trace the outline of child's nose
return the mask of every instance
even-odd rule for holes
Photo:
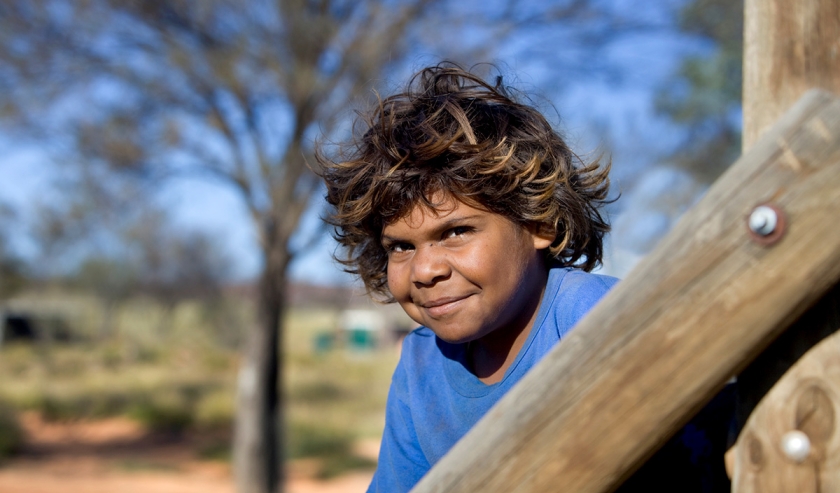
[[[448,277],[452,271],[444,255],[441,254],[439,247],[433,244],[422,246],[417,248],[412,259],[411,280],[414,284],[428,285],[433,284]]]

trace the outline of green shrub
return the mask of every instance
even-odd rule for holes
[[[124,358],[121,349],[112,343],[106,346],[99,351],[100,364],[107,369],[115,369],[122,365]]]
[[[232,456],[232,449],[231,436],[224,434],[211,434],[204,436],[198,445],[198,455],[201,459],[223,461],[230,461]]]
[[[201,397],[196,406],[194,414],[196,426],[202,429],[228,429],[232,426],[235,409],[234,397],[232,392],[227,389],[220,389],[213,392],[208,393]]]
[[[78,419],[94,419],[115,416],[124,412],[129,407],[131,402],[139,398],[136,396],[132,396],[124,390],[99,391],[89,390],[64,393],[52,392],[46,392],[36,406],[45,420],[50,421],[64,421]]]
[[[353,436],[345,430],[332,429],[327,427],[314,426],[306,424],[292,423],[288,430],[288,453],[291,458],[318,457],[324,457],[332,455],[345,455],[349,453],[353,442]]]
[[[162,349],[145,345],[142,345],[136,348],[134,356],[134,360],[139,363],[156,363],[162,360]]]
[[[337,385],[333,383],[325,381],[318,381],[299,385],[291,389],[289,396],[291,400],[303,403],[307,403],[320,404],[335,401],[345,396],[345,392]]]
[[[309,424],[293,423],[289,428],[288,453],[291,458],[316,458],[321,459],[320,466],[316,475],[322,479],[333,477],[353,469],[370,469],[376,465],[375,461],[355,455],[352,450],[352,446],[355,440],[355,436],[347,430],[342,430],[321,426],[314,426]]]
[[[128,413],[129,417],[138,421],[151,431],[169,433],[180,433],[186,430],[193,422],[193,415],[191,406],[179,395],[173,392],[169,392],[134,404]]]
[[[327,457],[322,463],[316,475],[320,479],[327,479],[338,476],[349,471],[363,469],[373,469],[377,463],[370,459],[350,454]]]
[[[21,449],[24,441],[24,435],[17,418],[15,411],[8,405],[4,402],[0,401],[0,463]]]

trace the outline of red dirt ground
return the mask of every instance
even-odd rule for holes
[[[190,444],[170,437],[149,435],[135,423],[123,417],[95,422],[61,423],[45,423],[34,414],[25,414],[21,420],[28,438],[24,452],[0,466],[0,493],[161,493],[235,493],[229,465],[223,462],[198,460]],[[289,493],[342,493],[363,492],[371,478],[372,472],[351,473],[328,481],[319,481],[311,478],[307,472],[312,470],[311,464],[302,461],[289,466],[290,481],[285,490]]]

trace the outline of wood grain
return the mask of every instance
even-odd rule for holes
[[[612,490],[689,419],[713,394],[840,279],[840,230],[835,223],[840,204],[840,100],[822,90],[810,92],[744,156],[728,170],[664,240],[578,324],[576,328],[472,429],[415,488],[414,492],[538,493],[559,491],[600,492]],[[767,247],[751,242],[745,222],[753,207],[771,201],[786,211],[788,231],[777,244]]]
[[[838,309],[836,303],[831,311],[834,316],[823,320],[832,322],[824,328],[834,333],[807,351],[773,387],[751,414],[734,447],[733,490],[739,493],[781,493],[786,492],[809,493],[840,491],[840,421],[840,339]],[[811,444],[810,454],[801,463],[783,454],[782,443],[784,435],[791,430],[798,430],[805,433]]]
[[[763,132],[768,128],[797,100],[810,88],[821,88],[840,94],[840,0],[745,0],[743,84],[743,150],[749,149]]]
[[[840,3],[835,0],[745,0],[744,116],[744,149],[749,148],[766,128],[809,87],[820,87],[840,93]],[[774,412],[777,420],[784,421],[785,403],[774,401],[785,393],[778,390],[788,388],[797,381],[796,372],[787,370],[795,364],[800,367],[809,364],[800,359],[806,351],[840,327],[840,286],[836,286],[789,328],[738,376],[739,422],[743,424],[749,416],[751,425],[743,430],[736,445],[727,455],[727,467],[733,479],[734,492],[781,491],[821,491],[819,474],[801,475],[803,468],[783,467],[790,464],[780,458],[779,443],[769,443],[759,438],[769,431],[756,426],[755,422],[767,424]],[[796,159],[788,157],[792,166],[798,166]],[[826,133],[816,124],[816,131]],[[746,455],[751,461],[742,460]]]

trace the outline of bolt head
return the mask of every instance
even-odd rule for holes
[[[749,226],[750,230],[759,235],[764,236],[768,236],[774,232],[778,223],[779,219],[775,210],[767,206],[759,206],[754,209],[750,215],[749,220]]]
[[[786,457],[795,462],[800,463],[804,461],[809,455],[811,447],[810,441],[807,435],[803,432],[799,430],[793,430],[784,434],[782,438],[782,450]]]

